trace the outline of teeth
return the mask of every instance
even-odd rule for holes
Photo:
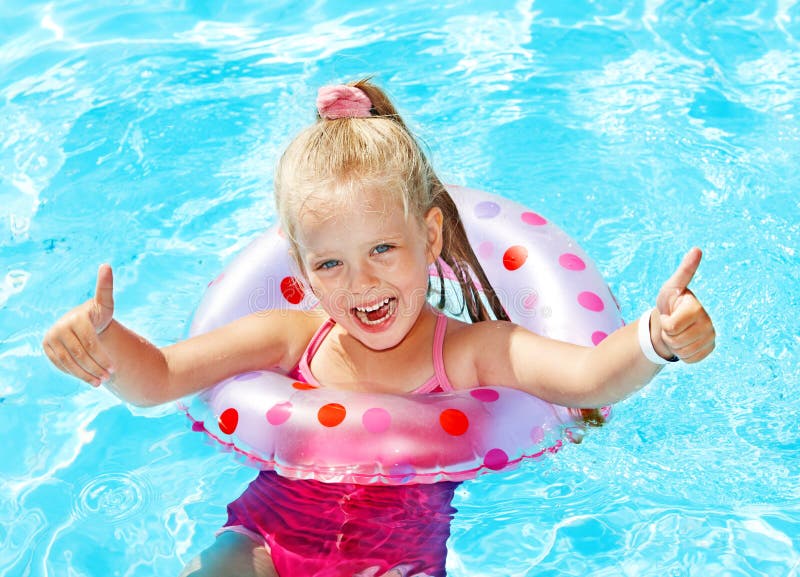
[[[387,298],[381,302],[370,307],[355,307],[358,311],[367,313],[375,311],[389,303],[390,299],[391,298]]]

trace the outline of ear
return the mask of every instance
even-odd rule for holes
[[[440,208],[433,206],[426,214],[424,218],[424,225],[427,237],[428,265],[434,263],[439,257],[441,253],[443,245],[443,214]]]

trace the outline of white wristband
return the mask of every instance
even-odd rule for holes
[[[662,365],[678,361],[678,357],[674,356],[670,359],[665,359],[657,353],[653,345],[650,334],[650,320],[652,309],[647,309],[642,315],[639,320],[638,331],[638,338],[640,347],[645,357],[651,362],[655,364]]]

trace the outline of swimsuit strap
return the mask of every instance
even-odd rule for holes
[[[447,324],[447,318],[444,314],[438,313],[434,333],[432,354],[434,369],[434,375],[419,387],[413,390],[410,394],[422,394],[432,392],[448,392],[454,390],[446,374],[443,357],[443,347]],[[293,378],[297,378],[307,383],[318,387],[322,386],[315,378],[310,368],[310,363],[325,338],[336,323],[333,319],[329,318],[319,327],[310,341],[297,366],[289,375]]]
[[[316,379],[310,369],[310,361],[317,352],[323,341],[336,323],[333,319],[328,318],[316,331],[303,353],[296,369],[292,372],[291,376],[301,379],[308,384],[320,387],[321,385]]]
[[[443,356],[443,348],[447,325],[448,316],[438,312],[434,335],[432,355],[434,368],[434,375],[427,381],[419,387],[411,392],[414,394],[422,394],[432,392],[449,392],[454,390],[446,374]]]

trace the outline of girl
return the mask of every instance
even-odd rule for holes
[[[345,389],[421,394],[497,383],[518,388],[551,402],[572,407],[598,407],[619,401],[647,383],[668,360],[701,361],[714,349],[715,332],[710,318],[688,287],[701,259],[700,250],[692,249],[658,294],[655,308],[590,349],[543,338],[509,322],[469,245],[455,205],[385,93],[367,81],[320,89],[317,122],[296,136],[277,165],[275,196],[281,223],[304,280],[319,300],[320,309],[310,312],[277,310],[251,315],[212,332],[160,349],[115,321],[111,267],[100,266],[95,297],[68,313],[49,330],[42,345],[55,366],[95,386],[104,384],[122,398],[137,405],[155,405],[193,394],[239,372],[278,368],[314,384]],[[228,509],[228,521],[213,545],[185,568],[184,575],[378,576],[443,575],[454,483],[401,487],[376,487],[288,480],[264,471]],[[448,318],[428,304],[428,267],[443,261],[457,274],[471,324]],[[487,291],[486,305],[474,288],[473,275]]]

